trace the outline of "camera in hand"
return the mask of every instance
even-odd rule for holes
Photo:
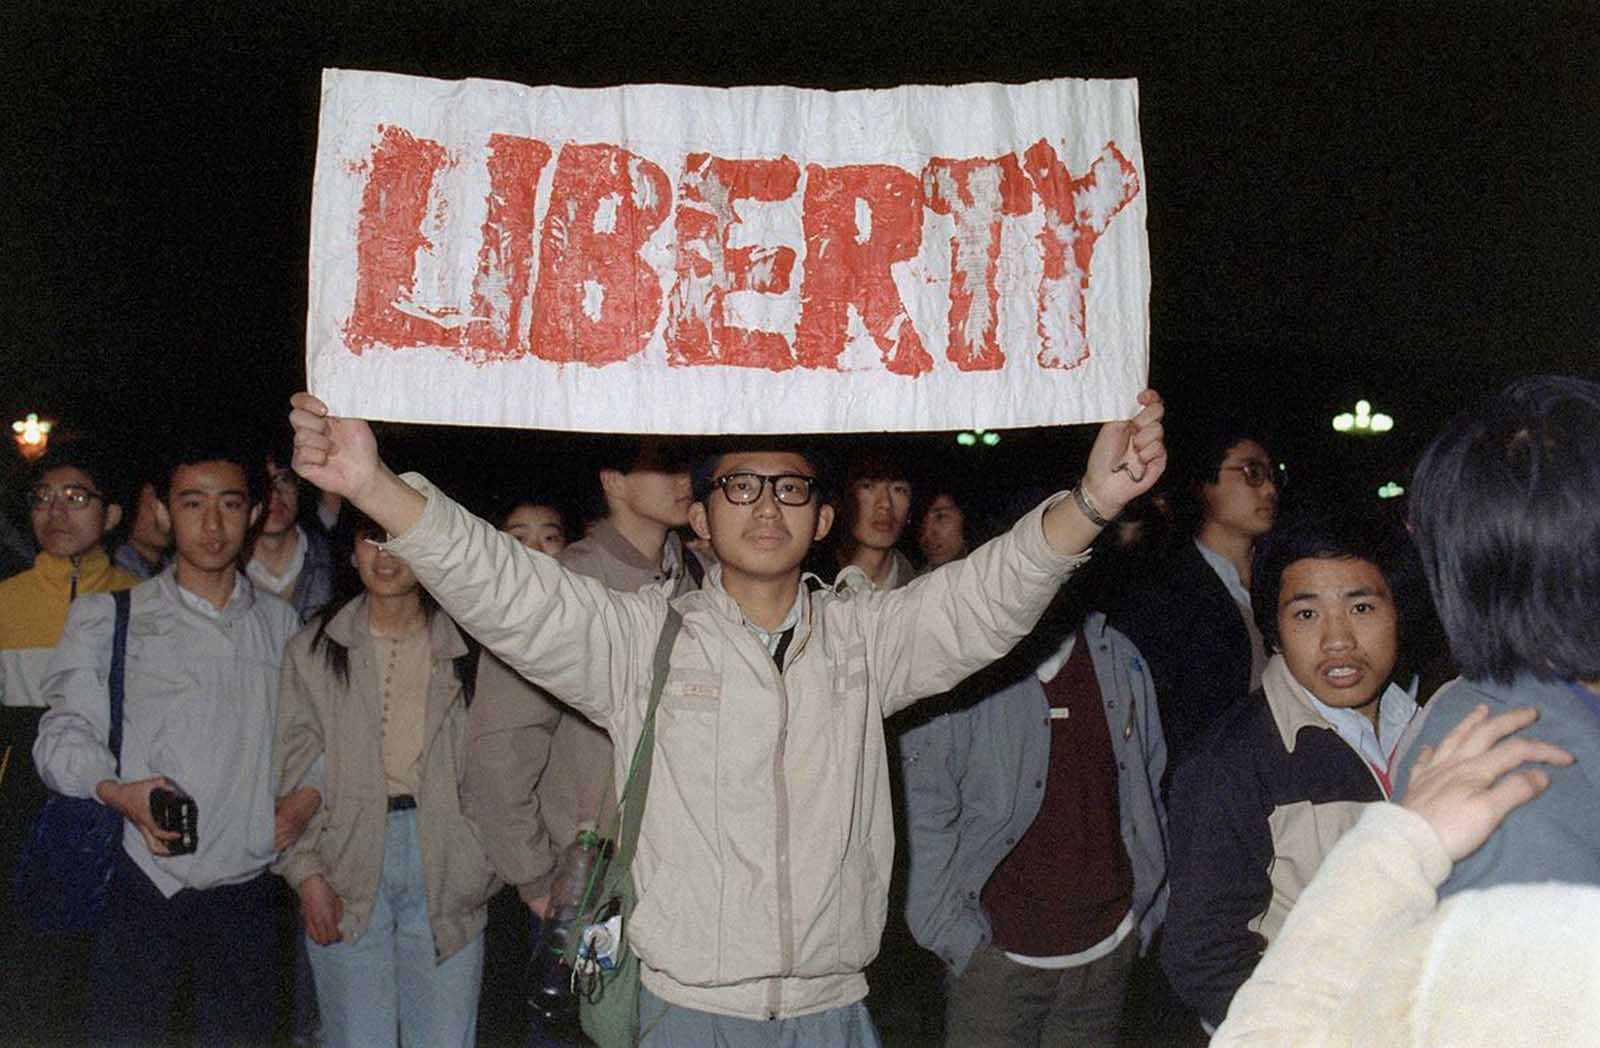
[[[197,805],[194,799],[188,795],[166,787],[157,787],[150,792],[151,815],[154,822],[160,830],[178,833],[179,838],[167,842],[168,852],[173,855],[192,854],[197,850]]]

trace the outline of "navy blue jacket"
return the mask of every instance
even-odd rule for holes
[[[1269,942],[1337,839],[1353,825],[1367,803],[1385,800],[1381,784],[1366,763],[1296,691],[1281,656],[1273,656],[1265,670],[1262,689],[1227,711],[1174,774],[1168,801],[1171,893],[1162,950],[1162,965],[1179,997],[1212,1026],[1220,1025],[1235,992],[1251,974]]]
[[[1252,647],[1242,614],[1221,579],[1206,562],[1192,540],[1180,541],[1150,576],[1150,584],[1130,594],[1111,615],[1112,624],[1126,635],[1146,659],[1154,681],[1171,767],[1174,771],[1193,745],[1221,713],[1250,691]]]

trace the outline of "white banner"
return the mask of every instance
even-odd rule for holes
[[[778,87],[713,88],[643,85],[587,90],[325,70],[313,204],[307,348],[309,387],[339,414],[391,420],[662,434],[987,429],[1103,420],[1128,414],[1147,374],[1149,270],[1136,82],[1072,80],[835,92]]]

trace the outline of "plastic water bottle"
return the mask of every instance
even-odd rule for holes
[[[533,977],[529,1003],[536,1013],[547,1022],[560,1022],[574,1014],[576,1002],[571,989],[572,968],[567,957],[569,946],[583,930],[578,926],[579,912],[600,852],[600,839],[592,828],[583,827],[573,843],[564,849],[558,859],[550,897],[548,914],[542,921],[540,944],[533,960]]]

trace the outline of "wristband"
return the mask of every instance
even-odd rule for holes
[[[1098,527],[1103,528],[1108,527],[1113,521],[1101,514],[1084,493],[1081,484],[1072,489],[1071,498],[1082,514]]]

